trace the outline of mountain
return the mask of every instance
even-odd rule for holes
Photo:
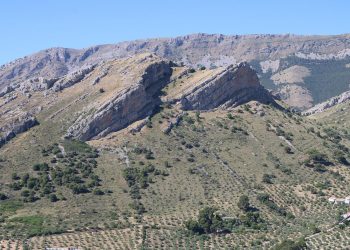
[[[208,68],[213,68],[246,61],[250,62],[261,78],[262,85],[276,92],[288,104],[300,110],[304,110],[327,99],[340,94],[348,89],[350,74],[350,35],[322,36],[273,35],[236,35],[232,36],[200,34],[194,34],[180,37],[140,40],[118,43],[114,45],[101,45],[79,50],[75,49],[55,48],[45,50],[4,65],[0,69],[0,93],[5,93],[18,86],[22,82],[32,78],[44,78],[50,80],[99,63],[106,60],[125,57],[143,52],[151,52],[180,64],[196,68],[204,66]]]
[[[349,227],[345,224],[339,225],[341,215],[347,212],[347,207],[329,202],[328,197],[346,198],[350,190],[347,184],[349,180],[350,139],[346,122],[349,118],[347,111],[340,114],[335,106],[326,113],[305,116],[293,111],[261,84],[256,71],[246,62],[218,67],[196,69],[151,53],[141,53],[93,62],[92,56],[73,70],[68,69],[61,74],[26,76],[7,92],[0,96],[0,233],[2,247],[34,249],[61,247],[78,247],[82,249],[225,249],[229,248],[268,249],[291,245],[313,249],[333,247],[348,248]],[[72,69],[76,61],[71,56],[70,60]]]

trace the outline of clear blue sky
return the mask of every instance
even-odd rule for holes
[[[273,33],[314,34],[331,34],[350,33],[350,0],[204,0],[127,0],[121,1],[113,0],[0,0],[0,64],[49,47],[65,47],[80,48],[98,44],[111,43],[142,38],[163,37],[170,37],[198,32],[230,34]]]

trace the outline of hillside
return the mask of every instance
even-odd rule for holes
[[[203,34],[195,34],[173,38],[167,38],[139,40],[108,45],[99,45],[84,49],[51,48],[25,57],[0,67],[0,96],[19,86],[23,82],[33,78],[45,78],[47,82],[53,81],[58,77],[74,72],[82,68],[97,64],[105,60],[121,58],[143,52],[150,52],[162,57],[190,67],[199,68],[203,66],[207,68],[215,68],[245,61],[249,61],[258,72],[264,86],[277,92],[285,102],[294,107],[303,110],[336,95],[340,94],[348,89],[350,69],[346,66],[350,64],[350,35],[323,36],[273,35],[235,35],[231,36]],[[301,71],[303,77],[299,76]]]
[[[330,204],[327,200],[329,196],[344,197],[349,195],[348,180],[349,138],[347,128],[335,129],[333,117],[307,117],[287,111],[285,104],[279,101],[261,85],[255,71],[246,63],[210,69],[194,70],[155,55],[146,53],[120,59],[112,59],[64,76],[53,82],[40,80],[27,82],[20,87],[0,97],[1,112],[0,181],[0,233],[4,247],[12,246],[34,248],[74,246],[84,249],[187,249],[228,248],[269,249],[288,239],[297,240],[304,237],[307,245],[312,249],[329,246],[334,238],[341,237],[338,247],[349,247],[349,227],[336,227],[327,233],[339,220],[339,215],[346,212],[346,206]],[[196,219],[199,212],[206,207],[216,208],[227,223],[227,231],[197,235],[185,227],[186,222]],[[249,206],[244,210],[238,204],[242,195],[248,196]]]

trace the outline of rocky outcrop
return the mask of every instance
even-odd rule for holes
[[[28,130],[34,126],[39,124],[35,117],[34,117],[30,115],[26,115],[18,119],[10,125],[9,125],[5,128],[1,128],[2,132],[1,131],[2,135],[0,137],[0,147],[4,145],[4,144],[12,139],[19,134],[24,132]]]
[[[168,134],[169,134],[172,129],[177,126],[178,126],[181,121],[182,120],[185,113],[183,112],[181,112],[181,113],[172,118],[167,121],[166,125],[162,130],[163,133]]]
[[[51,88],[52,86],[53,88],[54,83],[58,81],[58,78],[54,78],[48,79],[41,77],[35,77],[37,78],[32,78],[21,83],[18,87],[21,92],[26,93],[34,91],[43,91]]]
[[[178,101],[179,101],[183,110],[208,110],[220,107],[225,108],[234,107],[253,100],[268,104],[276,104],[270,93],[260,85],[259,80],[254,70],[246,63],[241,63],[235,66],[231,65],[208,79],[198,83],[195,87],[184,92]]]
[[[18,83],[33,77],[55,78],[63,76],[84,66],[98,63],[104,60],[119,58],[145,52],[155,53],[159,56],[178,62],[182,62],[188,65],[195,66],[199,63],[209,68],[213,63],[217,66],[226,66],[236,62],[258,60],[263,61],[270,60],[274,60],[294,54],[299,55],[311,55],[315,54],[330,57],[341,54],[350,49],[350,35],[326,36],[269,35],[270,34],[254,35],[237,35],[227,36],[219,34],[201,34],[201,33],[172,38],[140,40],[108,45],[101,45],[79,50],[75,49],[59,48],[53,48],[41,51],[32,55],[16,60],[0,67],[0,87],[4,87],[12,83]]]
[[[346,102],[350,100],[350,91],[347,91],[338,96],[331,98],[328,100],[322,103],[318,104],[311,108],[301,113],[304,115],[310,115],[322,112],[332,107],[342,103]]]
[[[93,71],[96,65],[90,65],[71,73],[67,75],[59,80],[55,82],[52,88],[55,91],[59,91],[72,86],[77,83],[83,80],[89,73]]]
[[[153,114],[156,107],[162,103],[161,96],[161,90],[170,83],[176,81],[172,72],[173,63],[161,59],[153,55],[147,55],[145,56],[137,56],[121,69],[110,69],[110,74],[121,74],[124,87],[118,90],[105,101],[102,105],[89,107],[85,113],[81,114],[71,127],[68,130],[65,136],[68,138],[73,138],[84,140],[96,139],[104,136],[112,132],[118,131],[128,126],[135,121],[139,121]],[[205,79],[201,77],[201,72],[193,74],[194,79],[203,79],[198,82],[192,82],[188,80],[186,88],[182,89],[179,95],[168,94],[164,97],[163,102],[174,104],[179,110],[181,114],[181,110],[209,110],[219,108],[225,109],[235,107],[241,104],[254,100],[263,103],[278,106],[275,102],[272,96],[265,88],[260,85],[259,80],[254,70],[250,67],[248,63],[241,63],[235,66],[232,65],[221,70],[207,71]],[[181,120],[182,115],[179,116],[169,121],[169,123],[162,132],[167,133]],[[176,75],[181,82],[186,76],[181,72],[183,71],[188,73],[186,68],[179,68]],[[128,79],[130,75],[134,76],[139,74],[139,77]],[[139,72],[138,69],[144,67],[143,71]]]
[[[160,98],[159,100],[160,91],[169,81],[172,71],[171,62],[162,60],[157,60],[149,65],[137,81],[128,85],[123,90],[118,92],[111,98],[92,113],[86,116],[82,115],[76,121],[67,131],[66,137],[71,137],[83,140],[88,140],[92,138],[98,138],[107,134],[124,128],[133,122],[144,118],[151,115],[156,106],[160,104]]]
[[[2,97],[9,93],[13,91],[15,89],[11,86],[7,86],[3,88],[0,92],[0,97]]]

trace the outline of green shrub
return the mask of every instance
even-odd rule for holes
[[[276,248],[273,249],[278,250],[300,250],[307,249],[307,246],[304,239],[301,239],[297,241],[289,240],[285,240],[281,243],[274,247]]]
[[[12,179],[13,180],[19,180],[20,178],[17,173],[12,173],[12,177],[11,175]]]
[[[269,184],[270,184],[274,183],[272,181],[272,179],[276,177],[274,175],[264,174],[262,178],[262,182]]]
[[[98,189],[94,189],[93,192],[94,195],[104,195],[104,192],[100,189],[96,188]]]
[[[57,194],[50,194],[49,197],[50,201],[53,202],[57,202],[59,200],[57,196],[55,195]]]
[[[6,194],[2,193],[0,193],[0,200],[2,201],[8,199],[8,196]]]
[[[242,195],[242,197],[241,195],[237,204],[238,208],[239,208],[244,211],[246,212],[250,209],[250,205],[248,196],[244,195]]]

